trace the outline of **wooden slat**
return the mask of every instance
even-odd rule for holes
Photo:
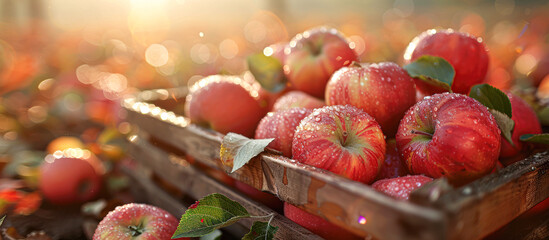
[[[248,199],[235,192],[235,191],[221,184],[202,173],[187,164],[181,164],[182,160],[176,156],[171,155],[155,147],[140,137],[134,136],[130,140],[129,151],[130,155],[139,162],[151,169],[168,182],[175,186],[192,197],[198,199],[212,193],[221,193],[242,204],[252,215],[263,216],[273,213],[276,214],[271,224],[280,227],[276,235],[277,239],[321,239],[315,235],[281,215],[269,209],[261,204]],[[238,222],[249,229],[254,221],[250,219],[245,219]]]
[[[496,174],[489,175],[456,190],[443,195],[435,204],[449,214],[449,235],[454,239],[477,239],[483,237],[505,225],[536,204],[549,197],[549,152],[536,154],[501,170]]]
[[[409,202],[396,200],[372,189],[364,184],[349,180],[327,171],[302,164],[281,156],[267,153],[255,158],[231,176],[258,189],[275,194],[281,199],[326,219],[361,236],[381,236],[385,239],[401,239],[405,236],[409,239],[439,239],[444,237],[445,231],[445,221],[439,211],[413,204]],[[219,151],[222,135],[181,121],[177,122],[163,120],[151,110],[133,110],[129,107],[128,120],[139,127],[143,131],[165,141],[193,156],[198,161],[209,166],[229,172],[229,168],[221,164],[219,160]],[[367,224],[360,224],[358,220],[360,216],[367,218]],[[141,105],[145,108],[156,108],[152,105]]]

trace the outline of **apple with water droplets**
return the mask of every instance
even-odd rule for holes
[[[362,110],[350,105],[335,105],[316,109],[308,116],[303,119],[296,130],[292,145],[292,155],[295,160],[312,166],[330,171],[356,181],[367,183],[372,182],[378,173],[385,156],[385,141],[384,136],[379,125],[372,117]]]
[[[376,179],[385,179],[394,178],[402,176],[406,176],[408,173],[407,168],[403,161],[401,161],[396,144],[396,139],[391,139],[386,142],[386,151],[385,160],[384,160],[379,173]]]
[[[311,29],[297,35],[290,41],[289,45],[285,50],[286,55],[284,63],[284,71],[292,87],[298,90],[303,91],[317,98],[324,98],[326,84],[333,73],[340,68],[358,60],[356,52],[351,48],[350,44],[342,34],[333,28],[320,27]]]
[[[455,74],[451,88],[453,92],[465,94],[468,94],[472,86],[483,82],[489,65],[489,57],[485,46],[481,39],[465,33],[457,32],[452,29],[441,29],[439,30],[431,29],[422,33],[410,42],[404,54],[404,60],[406,64],[411,62],[424,55],[428,55],[440,57],[449,62],[455,70]],[[419,90],[427,96],[445,91],[429,85],[418,79],[416,83]]]
[[[311,109],[320,108],[326,105],[323,100],[317,98],[303,92],[294,90],[286,93],[276,100],[273,106],[272,111],[278,111],[293,108],[302,108]]]
[[[178,226],[179,222],[176,218],[166,211],[160,208],[151,205],[143,204],[132,203],[117,207],[106,215],[101,221],[94,232],[93,240],[167,240],[171,238]],[[176,238],[182,240],[191,238]]]
[[[494,118],[487,108],[476,100],[465,95],[452,93],[443,93],[426,97],[411,108],[405,115],[400,124],[396,137],[397,147],[402,160],[406,163],[410,174],[423,174],[430,177],[437,178],[445,176],[451,182],[459,185],[481,177],[490,173],[495,166],[498,159],[501,145],[500,130]]]
[[[300,123],[302,119],[309,115],[312,111],[311,109],[299,108],[292,108],[283,110],[276,112],[270,112],[261,120],[256,130],[255,137],[257,139],[275,138],[268,146],[268,147],[282,152],[284,156],[291,158],[292,154],[292,142],[296,128]]]
[[[382,179],[375,182],[372,185],[373,188],[397,199],[404,200],[408,200],[412,191],[433,180],[432,178],[421,175],[409,175],[400,177],[388,179]]]
[[[325,97],[327,105],[341,105],[350,104],[363,110],[375,119],[380,124],[383,131],[387,136],[392,137],[395,135],[398,125],[404,114],[416,101],[416,90],[414,81],[403,68],[392,62],[384,62],[375,64],[361,64],[355,63],[348,67],[343,67],[334,73],[327,85]]]

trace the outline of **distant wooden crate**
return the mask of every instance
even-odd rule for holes
[[[271,151],[266,151],[230,176],[257,189],[275,194],[281,199],[297,206],[309,212],[322,217],[361,236],[385,239],[480,239],[505,225],[536,204],[549,196],[549,151],[534,154],[523,160],[459,188],[451,187],[444,178],[438,179],[413,192],[410,201],[397,200],[376,191],[367,185],[344,178],[330,172],[305,165]],[[145,91],[132,98],[125,99],[123,105],[127,112],[127,120],[135,126],[141,134],[145,134],[170,145],[166,152],[174,151],[183,152],[194,158],[198,162],[213,168],[230,172],[230,168],[223,166],[219,160],[219,151],[223,134],[191,124],[187,118],[174,112],[182,108],[186,91],[182,88]],[[159,162],[160,156],[152,156],[149,160],[157,165],[168,164]],[[175,172],[173,178],[182,177]]]

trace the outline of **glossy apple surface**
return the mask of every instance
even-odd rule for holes
[[[511,157],[515,156],[525,149],[527,144],[519,140],[520,136],[526,134],[538,134],[542,133],[541,125],[536,114],[532,108],[523,100],[519,97],[511,93],[506,93],[511,103],[512,109],[512,119],[515,123],[511,138],[515,146],[513,146],[502,137],[501,141],[502,143],[500,157]]]
[[[397,199],[404,200],[408,200],[412,191],[420,187],[424,184],[433,180],[432,178],[421,175],[410,175],[389,179],[384,179],[376,181],[372,185],[373,188]]]
[[[314,110],[311,114],[302,120],[295,132],[292,147],[292,155],[294,159],[300,162],[330,171],[343,176],[352,180],[368,183],[372,182],[378,173],[385,156],[385,141],[384,136],[379,125],[373,118],[363,111],[351,105],[337,105],[335,106],[328,106]]]
[[[261,119],[266,113],[266,109],[261,107],[258,101],[259,97],[258,89],[254,86],[241,78],[235,76],[213,75],[202,79],[197,82],[191,87],[185,103],[185,114],[190,118],[192,122],[199,125],[208,127],[223,134],[230,132],[241,134],[247,137],[253,137],[257,125]]]
[[[309,115],[312,111],[311,109],[299,108],[292,108],[290,109],[268,113],[260,122],[255,133],[255,138],[258,139],[274,138],[274,140],[267,146],[271,148],[282,152],[285,157],[292,158],[292,143],[295,131],[302,119]]]
[[[151,205],[131,203],[125,205],[116,207],[115,209],[107,214],[99,224],[94,233],[93,240],[166,240],[170,239],[177,228],[179,222],[176,218],[166,211],[160,208]],[[188,238],[177,238],[180,239],[190,239]]]
[[[293,108],[304,108],[311,109],[320,108],[326,105],[323,100],[319,99],[300,91],[291,91],[286,93],[276,100],[273,106],[272,111],[278,111]]]
[[[500,131],[494,118],[487,108],[474,99],[464,95],[451,93],[444,93],[426,97],[411,108],[401,122],[396,137],[397,147],[402,159],[406,164],[411,174],[423,174],[430,177],[437,178],[445,176],[453,183],[462,184],[488,174],[495,166],[498,159],[501,145]]]
[[[356,52],[349,46],[349,42],[335,29],[321,27],[308,30],[302,33],[298,34],[290,41],[289,45],[285,50],[286,56],[284,64],[284,70],[292,87],[298,90],[303,91],[317,98],[323,98],[325,90],[326,84],[333,73],[340,68],[358,60]]]
[[[405,63],[407,64],[424,55],[430,55],[443,58],[453,66],[455,71],[455,75],[452,87],[452,91],[457,93],[468,94],[472,86],[483,82],[489,65],[489,57],[482,39],[469,35],[465,33],[457,32],[451,29],[443,29],[439,30],[431,29],[422,33],[411,41],[406,50],[404,56]],[[428,96],[438,92],[443,92],[443,90],[434,88],[426,84],[419,80],[416,81],[418,89]]]
[[[363,110],[375,119],[380,125],[383,131],[387,136],[392,137],[396,134],[399,122],[403,118],[404,114],[416,101],[416,91],[414,80],[408,75],[406,71],[396,64],[391,62],[385,62],[373,64],[355,64],[340,69],[334,73],[327,85],[325,97],[327,105],[341,105],[350,104]]]
[[[395,139],[391,139],[386,142],[386,154],[379,173],[376,179],[387,179],[399,177],[408,175],[407,168],[405,164],[400,158],[397,148]]]

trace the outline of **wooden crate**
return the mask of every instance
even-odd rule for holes
[[[302,164],[273,152],[265,151],[231,176],[260,190],[275,194],[282,200],[298,206],[307,211],[322,217],[365,238],[400,239],[480,239],[505,225],[536,204],[549,196],[549,151],[538,153],[499,171],[458,188],[451,187],[444,178],[436,180],[413,192],[410,201],[397,200],[376,191],[367,185],[346,179],[330,172]],[[223,135],[191,124],[188,119],[171,111],[182,106],[186,92],[184,88],[177,89],[144,91],[133,98],[126,99],[122,104],[127,111],[127,120],[137,128],[139,133],[149,135],[171,145],[175,149],[189,154],[199,162],[210,167],[230,172],[230,168],[222,165],[219,160],[220,145]],[[148,161],[157,161],[159,156],[152,156]],[[164,164],[159,162],[152,165]]]

